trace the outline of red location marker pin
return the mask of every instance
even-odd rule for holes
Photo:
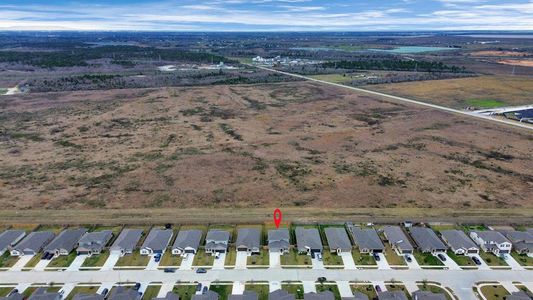
[[[277,208],[277,209],[274,210],[274,215],[273,215],[276,228],[279,228],[279,226],[281,222],[282,218],[282,214],[281,210]]]

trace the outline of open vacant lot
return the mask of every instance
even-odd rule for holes
[[[4,209],[109,208],[271,207],[276,205],[337,208],[346,207],[391,208],[398,207],[437,208],[493,208],[530,207],[533,176],[533,139],[530,132],[457,116],[434,110],[390,102],[357,94],[343,89],[305,82],[276,84],[232,85],[180,88],[138,89],[31,94],[1,97],[0,102],[0,203]],[[443,89],[432,86],[436,94]]]
[[[453,108],[462,109],[471,106],[482,108],[485,106],[479,104],[480,100],[493,102],[496,101],[501,104],[497,106],[512,106],[530,104],[532,103],[531,95],[533,95],[533,78],[524,76],[481,76],[468,78],[439,80],[419,82],[410,82],[367,86],[366,88],[382,92],[414,99]]]

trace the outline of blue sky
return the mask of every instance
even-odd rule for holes
[[[439,30],[533,30],[533,0],[340,0],[175,0],[165,1],[137,0],[119,0],[115,1],[103,0],[84,1],[52,0],[0,0],[0,30],[148,30],[191,31],[394,31]]]

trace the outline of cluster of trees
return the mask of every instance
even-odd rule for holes
[[[343,61],[326,62],[322,64],[323,68],[347,69],[358,70],[380,70],[403,71],[432,72],[442,72],[461,73],[466,72],[465,67],[449,66],[441,62],[408,60],[392,59],[386,59],[384,60],[359,60],[349,61],[341,60]]]

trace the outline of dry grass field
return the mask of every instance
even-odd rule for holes
[[[499,101],[505,106],[532,104],[533,86],[533,77],[521,76],[481,76],[468,78],[428,81],[397,83],[393,84],[371,85],[365,88],[410,98],[454,108],[462,109],[468,106],[472,106],[470,102],[473,100],[485,99]]]
[[[356,208],[415,208],[423,210],[449,208],[467,211],[476,208],[516,208],[533,206],[530,196],[533,189],[533,138],[530,132],[414,106],[409,106],[360,95],[343,89],[312,83],[294,83],[71,92],[19,95],[0,98],[0,202],[2,210],[25,209],[87,209],[118,208],[137,209],[167,208],[245,208],[281,206],[285,207]],[[442,90],[432,85],[434,91]]]

